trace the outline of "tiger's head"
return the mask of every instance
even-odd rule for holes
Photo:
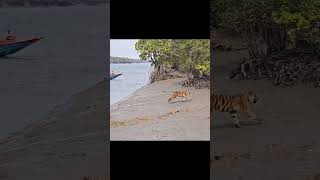
[[[249,101],[250,102],[254,104],[256,104],[257,103],[259,99],[256,94],[256,93],[253,92],[253,91],[249,91],[246,93]]]
[[[191,92],[188,90],[186,90],[186,95],[191,97]]]

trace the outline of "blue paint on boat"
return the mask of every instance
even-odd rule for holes
[[[36,38],[32,39],[23,41],[13,42],[4,43],[0,43],[0,57],[7,56],[7,55],[15,53],[21,50],[38,41],[43,38]]]

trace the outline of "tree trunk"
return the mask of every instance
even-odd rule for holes
[[[286,48],[287,38],[287,34],[285,30],[273,23],[272,22],[268,23],[265,21],[261,21],[263,22],[249,22],[245,23],[243,27],[240,30],[242,37],[246,43],[251,58],[264,58],[271,54],[271,53],[278,52],[285,49]]]

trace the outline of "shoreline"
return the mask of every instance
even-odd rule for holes
[[[133,94],[133,93],[139,89],[144,87],[149,84],[150,84],[150,72],[151,68],[150,63],[146,62],[142,62],[144,63],[110,63],[110,71],[112,71],[116,73],[122,73],[122,75],[112,80],[110,80],[110,105],[113,105],[127,98]],[[143,71],[136,72],[135,68],[136,69],[140,69],[138,68],[143,68]]]
[[[121,103],[121,102],[126,100],[132,96],[133,96],[140,90],[141,90],[147,86],[151,84],[147,84],[135,90],[131,93],[125,97],[116,102],[115,102],[112,104],[110,104],[110,110],[111,108],[111,107],[119,103]]]
[[[106,81],[102,81],[89,88],[71,96],[68,101],[56,107],[43,119],[36,121],[17,131],[12,135],[0,140],[0,175],[2,179],[46,179],[50,180],[61,179],[70,179],[79,180],[85,177],[98,177],[102,179],[109,179],[108,164],[108,160],[109,146],[106,140],[109,131],[105,120],[107,116],[104,111],[107,107],[106,98]]]
[[[123,57],[110,56],[110,64],[121,64],[136,63],[149,63],[146,61],[144,61],[140,59],[136,59]]]
[[[192,140],[202,140],[206,141],[210,140],[210,130],[209,95],[209,89],[204,89],[186,88],[181,86],[181,83],[184,82],[185,78],[176,78],[174,79],[164,80],[149,84],[135,91],[126,98],[114,104],[110,108],[110,140]],[[170,95],[168,92],[172,90],[190,90],[192,94],[192,100],[190,101],[183,102],[178,98],[172,103],[168,103],[167,101]]]

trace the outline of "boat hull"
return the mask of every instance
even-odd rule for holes
[[[23,41],[13,42],[7,41],[9,42],[0,42],[0,57],[3,57],[17,52],[23,49],[36,42],[40,40],[42,38],[36,38],[32,39]]]
[[[119,76],[123,74],[111,74],[110,76],[110,80],[114,79]]]

